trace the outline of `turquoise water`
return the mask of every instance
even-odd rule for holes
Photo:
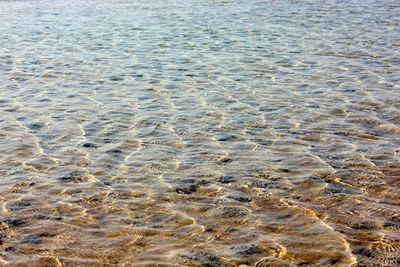
[[[0,266],[396,266],[400,264],[400,166],[400,3],[396,1],[190,1],[84,1],[0,1]]]

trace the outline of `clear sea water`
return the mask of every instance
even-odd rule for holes
[[[359,266],[400,266],[400,2],[383,0],[235,1],[190,0],[172,1],[89,0],[0,1],[0,266]]]

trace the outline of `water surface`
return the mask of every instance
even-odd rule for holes
[[[398,1],[257,1],[160,1],[109,1],[0,1],[0,266],[360,266],[398,266],[400,262],[400,82],[400,5]]]

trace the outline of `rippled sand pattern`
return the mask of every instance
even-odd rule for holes
[[[256,1],[160,1],[91,1],[65,0],[59,1],[0,1],[0,266],[367,266],[400,266],[400,5],[398,1]]]

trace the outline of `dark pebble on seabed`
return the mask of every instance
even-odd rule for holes
[[[192,184],[193,185],[178,187],[175,189],[176,193],[181,194],[193,194],[191,193],[196,192],[197,188],[196,185]]]
[[[217,163],[220,164],[227,164],[233,162],[233,160],[229,158],[220,158],[222,159],[218,159]]]
[[[221,183],[231,183],[236,182],[236,179],[232,176],[221,176],[223,177],[219,177],[217,181]]]
[[[289,168],[280,168],[279,171],[287,173],[291,171],[290,170]]]
[[[188,263],[192,266],[198,266],[198,262],[199,263],[203,266],[209,267],[213,267],[224,266],[223,262],[215,255],[210,252],[205,251],[201,251],[194,250],[190,251],[190,254],[182,255],[181,256],[189,261]]]
[[[87,180],[84,176],[84,173],[79,171],[73,171],[65,173],[64,173],[56,177],[59,180],[63,182],[73,182],[77,183],[84,182]]]
[[[362,247],[360,248],[354,249],[353,252],[355,254],[361,255],[368,258],[374,257],[376,253],[372,250],[368,248],[364,248]]]
[[[352,188],[348,186],[340,184],[330,184],[325,188],[325,192],[331,194],[350,194],[348,195],[355,194],[360,194],[361,192],[361,190],[360,189]]]
[[[238,248],[232,247],[238,250],[237,254],[244,256],[250,256],[255,254],[259,254],[263,252],[264,251],[257,246],[253,244],[249,245],[241,246]]]
[[[102,137],[101,142],[105,144],[110,144],[114,142],[114,139],[112,138],[103,138]]]
[[[34,130],[38,130],[44,127],[44,124],[38,123],[31,123],[33,124],[29,124],[28,127],[29,129]]]
[[[394,216],[392,217],[391,217],[384,223],[384,227],[387,228],[393,228],[400,229],[400,216]]]
[[[15,107],[10,108],[4,109],[5,112],[15,112],[19,109]]]
[[[219,137],[218,136],[217,140],[222,142],[227,141],[231,141],[236,140],[239,138],[235,135],[224,135]]]
[[[309,108],[320,108],[320,105],[316,104],[311,104],[306,106]]]
[[[329,261],[328,259],[324,265],[326,264],[327,265],[333,265],[338,263],[341,261],[338,259],[329,259]]]
[[[111,76],[109,79],[112,81],[120,81],[124,80],[124,77],[118,76]]]
[[[250,202],[253,200],[249,197],[245,196],[229,196],[229,198],[231,198],[237,201],[242,202]]]
[[[228,217],[235,217],[246,216],[248,214],[247,211],[241,208],[233,207],[224,207],[223,210],[223,214]]]
[[[312,263],[310,262],[302,262],[300,263],[296,266],[306,267],[312,265]]]
[[[354,223],[351,227],[356,230],[373,231],[377,229],[377,225],[375,223],[371,222],[363,221],[365,222],[360,222]]]
[[[197,186],[195,187],[201,186],[205,186],[211,183],[212,182],[203,179],[199,180],[191,178],[186,178],[188,179],[184,179],[180,180],[181,183],[186,184],[191,184],[193,186]]]
[[[105,151],[108,153],[117,154],[121,154],[122,152],[122,150],[118,149],[112,149]]]
[[[22,243],[25,244],[38,244],[42,242],[44,238],[54,237],[56,235],[54,234],[48,233],[46,232],[42,232],[44,233],[33,234],[26,237],[22,240]]]
[[[337,131],[339,132],[335,132],[334,135],[345,136],[351,135],[350,134],[350,133],[342,131]]]
[[[18,217],[9,217],[11,218],[7,218],[3,220],[0,220],[0,222],[2,222],[12,227],[16,227],[20,225],[24,224],[28,221],[24,218]]]
[[[266,188],[268,187],[276,184],[276,181],[266,180],[262,180],[264,181],[255,181],[250,184],[251,187],[260,188]]]
[[[393,222],[400,223],[400,216],[393,216],[388,219]]]
[[[91,143],[84,143],[82,146],[86,148],[98,148],[99,146],[97,144]]]
[[[238,228],[237,227],[233,227],[231,226],[224,229],[224,231],[228,233],[230,233],[238,231]]]
[[[28,208],[31,206],[31,203],[27,201],[21,200],[22,201],[18,201],[11,204],[10,205],[8,208],[12,211],[17,211]]]

